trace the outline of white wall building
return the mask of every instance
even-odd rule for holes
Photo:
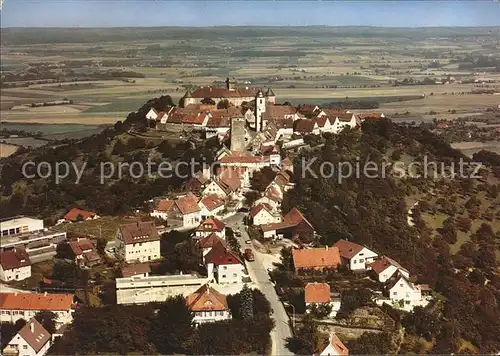
[[[18,356],[42,356],[46,354],[51,345],[51,335],[36,319],[32,318],[12,339],[4,350],[4,354],[17,353]]]
[[[325,349],[320,353],[320,356],[345,356],[349,355],[349,351],[348,349],[341,341],[336,335],[333,331],[330,335],[329,339],[329,343]]]
[[[261,225],[275,223],[279,222],[282,220],[280,215],[272,212],[272,208],[261,203],[254,206],[250,211],[250,215],[253,220],[253,225]]]
[[[366,247],[346,240],[339,240],[332,246],[337,248],[338,246],[342,261],[342,264],[346,265],[352,270],[366,270],[368,264],[372,263],[378,255]]]
[[[416,306],[425,306],[429,301],[423,298],[422,299],[422,295],[420,286],[412,283],[404,276],[400,275],[388,288],[390,300],[394,303],[398,303],[400,308],[407,310],[412,310]]]
[[[208,322],[213,322],[231,319],[231,314],[227,302],[226,296],[222,294],[207,284],[205,284],[186,298],[186,303],[190,311],[194,314],[193,321],[197,325]]]
[[[26,233],[43,230],[44,228],[43,220],[29,217],[21,216],[5,219],[0,220],[0,233],[2,237]]]
[[[120,225],[117,231],[115,239],[115,250],[118,257],[127,262],[143,262],[155,260],[160,258],[160,237],[153,221],[149,221],[147,222],[139,222]]]
[[[399,272],[402,275],[407,278],[409,278],[409,271],[402,267],[399,263],[392,259],[386,256],[382,256],[381,258],[376,260],[367,266],[373,271],[380,283],[384,283],[390,279],[394,275]]]
[[[26,279],[31,277],[31,262],[29,257],[27,253],[24,249],[18,248],[11,249],[0,252],[0,280],[5,281],[18,281]]]

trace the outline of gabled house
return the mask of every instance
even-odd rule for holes
[[[152,108],[151,108],[146,115],[146,119],[154,121],[156,121],[158,117],[158,111],[156,109]]]
[[[183,227],[187,228],[188,227],[194,227],[198,225],[201,220],[201,210],[198,204],[196,196],[192,193],[188,193],[187,195],[180,197],[175,200],[176,205],[181,215],[182,215]]]
[[[150,216],[164,220],[168,220],[169,218],[173,218],[175,219],[177,215],[181,215],[177,208],[174,201],[172,200],[166,199],[162,199],[164,200],[158,200],[155,207],[151,213],[150,212]]]
[[[271,186],[267,188],[262,197],[255,201],[255,204],[265,204],[269,206],[273,210],[277,210],[280,206],[282,201],[282,197],[283,197],[279,190],[275,187]]]
[[[34,318],[31,318],[26,324],[13,338],[8,344],[4,351],[5,354],[16,354],[20,356],[42,356],[46,354],[52,343],[52,338],[50,333]]]
[[[341,306],[341,300],[339,294],[332,295],[330,290],[330,286],[326,283],[321,283],[316,282],[312,283],[309,283],[305,286],[304,291],[304,296],[306,308],[306,313],[310,313],[312,308],[315,306],[327,306],[331,307],[331,313],[327,316],[331,318],[335,317]]]
[[[224,200],[214,194],[210,195],[204,197],[204,198],[200,199],[199,204],[201,211],[201,218],[203,219],[220,214],[224,209],[225,205],[224,204]]]
[[[198,325],[203,323],[227,320],[231,320],[231,313],[227,301],[226,296],[222,294],[206,283],[193,293],[187,296],[186,301],[187,307],[193,314],[193,322]]]
[[[261,229],[263,233],[263,237],[267,239],[284,237],[291,238],[298,238],[304,241],[309,241],[313,239],[315,231],[312,225],[297,208],[292,208],[284,217],[282,222],[261,225]]]
[[[200,238],[197,242],[197,245],[201,252],[202,258],[203,263],[205,263],[205,257],[210,251],[213,247],[220,243],[221,244],[225,247],[227,247],[227,245],[224,239],[220,237],[217,233],[211,233],[211,234],[205,237]]]
[[[349,355],[349,351],[348,349],[341,341],[334,332],[331,332],[329,338],[329,343],[326,347],[320,354],[320,356],[345,356]]]
[[[272,208],[268,204],[262,203],[257,204],[251,209],[249,214],[251,219],[252,219],[253,225],[262,225],[266,224],[277,223],[281,221],[281,217],[279,214],[273,213]]]
[[[59,220],[58,223],[65,222],[74,222],[91,220],[99,218],[99,217],[96,212],[92,211],[83,210],[78,208],[73,208],[62,218],[64,219]]]
[[[315,120],[311,119],[299,119],[301,120],[296,120],[294,123],[294,133],[305,135],[312,134],[316,135],[320,133],[320,130],[318,125]]]
[[[125,266],[124,265],[121,269],[121,274],[123,278],[140,277],[148,277],[151,272],[150,264],[146,263],[134,263],[136,264],[132,264]]]
[[[422,298],[422,292],[420,286],[416,285],[409,281],[409,279],[403,275],[399,275],[393,279],[393,282],[389,284],[387,288],[389,295],[390,300],[394,303],[400,303],[400,308],[411,310],[415,306],[425,306],[428,302]]]
[[[0,252],[0,280],[5,281],[18,281],[26,279],[31,277],[31,261],[28,254],[24,249],[20,248],[14,248],[6,250]]]
[[[409,279],[409,271],[404,268],[396,261],[386,256],[382,256],[381,258],[376,260],[368,265],[368,267],[373,273],[379,281],[379,282],[384,283],[397,273],[399,273],[405,277]]]
[[[101,263],[101,259],[95,247],[89,239],[85,238],[77,238],[76,240],[68,242],[70,248],[76,265],[82,267],[91,267],[97,265]]]
[[[155,260],[160,258],[160,236],[153,221],[139,222],[124,224],[120,225],[116,233],[115,242],[115,250],[118,258],[127,262],[142,262]]]
[[[346,240],[338,240],[333,246],[339,249],[342,260],[342,264],[348,266],[349,269],[354,270],[366,270],[367,265],[373,262],[378,255],[366,247]]]
[[[28,320],[32,318],[39,312],[45,310],[51,311],[55,313],[57,317],[55,326],[60,327],[61,325],[71,323],[73,319],[73,315],[76,305],[73,301],[74,297],[72,294],[50,294],[46,293],[42,294],[34,293],[0,293],[0,322],[7,322],[14,323],[20,319]]]
[[[227,283],[237,283],[241,282],[245,272],[244,262],[243,262],[238,253],[231,250],[222,243],[218,243],[205,255],[205,262],[209,278],[212,278],[220,284]]]
[[[202,192],[202,196],[210,196],[214,195],[221,198],[226,198],[230,192],[229,190],[225,189],[221,183],[221,181],[215,179],[210,181],[205,187]]]
[[[340,256],[338,248],[334,247],[329,248],[328,246],[324,248],[298,249],[292,249],[292,257],[295,273],[298,273],[299,271],[316,270],[322,271],[326,269],[336,270],[340,266],[341,262]]]
[[[336,116],[332,124],[332,132],[336,134],[340,133],[343,129],[347,128],[354,129],[357,125],[356,115],[347,113],[345,114]]]
[[[297,109],[300,113],[304,115],[308,118],[311,118],[318,114],[321,110],[320,109],[317,105],[311,104],[300,104],[297,108]]]
[[[224,222],[214,217],[209,217],[200,223],[195,232],[195,236],[198,238],[209,236],[210,234],[215,233],[224,239],[225,239],[226,226]]]

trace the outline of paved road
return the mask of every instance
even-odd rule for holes
[[[248,271],[250,276],[269,301],[274,312],[273,317],[275,320],[276,325],[271,334],[273,344],[272,355],[293,355],[293,353],[286,348],[286,339],[292,336],[289,324],[289,318],[285,310],[283,305],[279,299],[273,286],[270,281],[268,273],[261,260],[260,254],[255,253],[255,261],[251,262],[246,262]],[[242,235],[239,239],[242,249],[250,247],[244,242],[249,239],[243,224],[243,218],[244,214],[239,213],[225,220],[226,224],[234,230],[240,228]]]

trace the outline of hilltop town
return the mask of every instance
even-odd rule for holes
[[[330,177],[313,180],[305,176],[301,159],[316,157],[354,160],[357,155],[393,162],[422,150],[443,159],[463,157],[425,129],[392,123],[383,112],[370,112],[313,105],[277,104],[279,90],[242,86],[233,78],[226,79],[224,88],[208,86],[186,91],[177,107],[168,96],[152,100],[96,139],[103,154],[128,162],[145,160],[159,154],[178,163],[188,159],[182,147],[199,159],[194,175],[164,184],[158,177],[128,181],[145,189],[141,192],[121,190],[117,179],[115,196],[137,194],[134,208],[120,214],[109,214],[111,204],[104,195],[84,193],[65,207],[62,200],[52,206],[31,205],[40,212],[39,217],[27,215],[27,204],[11,202],[12,211],[24,213],[1,220],[1,280],[5,283],[0,298],[1,320],[11,339],[2,343],[4,353],[31,355],[110,352],[233,354],[254,352],[279,355],[308,353],[307,342],[311,342],[321,355],[346,355],[350,353],[389,353],[440,350],[449,326],[445,322],[443,288],[434,276],[439,270],[450,271],[437,260],[449,246],[437,246],[423,216],[433,209],[425,194],[441,195],[440,185],[408,179],[402,183],[414,200],[407,208],[400,188],[361,178],[347,177],[344,185]],[[480,246],[475,257],[457,252],[456,273],[465,275],[468,267],[497,285],[493,272],[497,264],[488,252],[499,234],[485,223],[476,227]],[[491,220],[499,219],[498,192],[498,164],[492,163],[482,171],[486,188],[456,186],[447,181],[447,190],[466,195],[476,190],[490,207]],[[92,140],[66,143],[70,147],[93,152]],[[409,246],[393,249],[404,237],[412,244],[413,260],[409,254]],[[139,320],[139,334],[129,325],[121,325],[120,320]],[[451,219],[442,235],[447,238],[457,232]],[[386,221],[375,221],[368,211],[387,213]],[[478,203],[467,201],[477,209],[476,222],[486,218]],[[490,256],[483,266],[469,260],[478,256]],[[465,335],[461,350],[478,351],[478,346],[465,344]],[[100,339],[93,344],[78,345],[83,338]],[[49,153],[54,157],[74,154],[55,150]],[[432,246],[432,256],[421,257],[428,246]],[[87,180],[98,171],[94,162],[94,171],[84,173]],[[334,230],[343,223],[356,229]],[[132,341],[126,341],[125,333],[133,333]],[[484,282],[484,293],[492,293],[489,288]],[[144,336],[155,329],[156,336]]]

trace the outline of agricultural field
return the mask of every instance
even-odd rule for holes
[[[473,114],[500,103],[500,95],[470,93],[482,89],[500,91],[499,28],[402,29],[364,28],[285,28],[245,27],[207,29],[175,28],[68,29],[64,31],[49,29],[4,29],[2,39],[2,93],[0,114],[3,122],[17,123],[64,124],[75,123],[86,125],[112,124],[138,108],[148,99],[168,94],[177,102],[188,87],[204,85],[221,85],[226,76],[235,77],[242,86],[268,86],[273,88],[279,102],[306,103],[325,103],[342,100],[370,99],[379,100],[381,110],[390,114],[407,112],[420,119],[453,118],[450,112]],[[67,99],[71,104],[31,108],[31,103],[54,101]],[[493,83],[475,85],[474,79],[488,77]],[[431,84],[436,81],[444,81],[450,84]],[[408,100],[401,97],[415,97],[420,99]],[[485,58],[492,58],[491,62],[483,63]]]

